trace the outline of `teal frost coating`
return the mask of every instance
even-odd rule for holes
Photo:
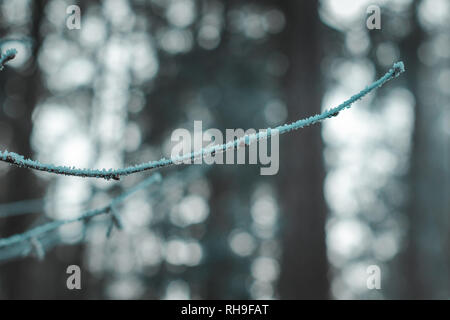
[[[352,104],[383,84],[399,75],[405,71],[403,62],[397,62],[393,66],[384,76],[374,82],[358,93],[338,106],[327,110],[319,114],[287,124],[282,125],[275,128],[267,128],[266,131],[244,136],[231,142],[206,148],[180,156],[169,159],[163,158],[157,161],[152,161],[129,167],[120,169],[98,170],[100,169],[81,169],[73,167],[61,166],[57,166],[50,164],[43,164],[37,161],[26,159],[21,155],[12,152],[4,151],[0,151],[0,161],[6,162],[15,166],[62,175],[120,180],[120,176],[125,176],[145,171],[184,163],[185,160],[195,159],[205,156],[212,156],[218,153],[224,152],[229,149],[247,146],[256,141],[267,138],[275,134],[281,134],[308,126],[322,121],[335,116],[344,109],[349,108]]]
[[[23,233],[14,235],[7,238],[0,239],[0,248],[13,245],[25,241],[29,241],[35,247],[39,242],[38,237],[61,226],[79,221],[86,221],[96,216],[110,213],[112,217],[112,223],[108,231],[108,235],[110,234],[112,226],[116,226],[119,230],[123,227],[117,209],[117,205],[121,203],[129,197],[138,191],[146,188],[157,182],[162,180],[160,173],[156,173],[126,192],[113,199],[109,204],[102,208],[87,211],[78,217],[73,219],[59,220],[38,226]]]
[[[16,49],[9,49],[3,54],[2,54],[0,49],[0,70],[2,70],[5,64],[9,61],[15,58],[17,51]]]

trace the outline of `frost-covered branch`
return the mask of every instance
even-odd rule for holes
[[[137,173],[173,165],[182,164],[187,160],[207,156],[212,156],[219,152],[224,152],[233,148],[237,149],[244,146],[248,146],[253,142],[270,137],[272,133],[281,134],[308,126],[322,121],[335,116],[344,109],[349,108],[352,104],[366,95],[373,90],[381,86],[405,71],[403,62],[397,62],[393,66],[384,76],[377,80],[355,95],[341,104],[322,113],[289,124],[285,124],[274,128],[267,128],[266,131],[244,136],[231,142],[206,148],[183,155],[169,159],[163,158],[157,161],[152,161],[125,168],[117,169],[80,169],[75,167],[57,166],[50,164],[43,164],[35,160],[27,159],[23,156],[12,152],[4,151],[0,151],[0,160],[16,166],[41,171],[62,175],[84,177],[98,178],[120,180],[120,176],[125,176]]]
[[[40,249],[35,246],[39,246],[39,236],[56,229],[64,225],[80,221],[87,221],[96,216],[106,214],[111,214],[112,225],[108,231],[108,235],[109,235],[113,226],[115,226],[119,229],[121,229],[122,225],[119,214],[117,210],[117,206],[129,197],[138,191],[144,189],[157,182],[160,182],[162,178],[160,174],[157,173],[153,175],[129,190],[115,198],[107,205],[101,208],[87,211],[78,217],[77,218],[62,220],[58,220],[41,225],[22,233],[11,236],[7,238],[0,239],[0,248],[17,244],[26,241],[30,241],[30,244],[36,249]]]

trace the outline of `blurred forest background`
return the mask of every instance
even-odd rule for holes
[[[309,116],[340,103],[385,73],[395,61],[404,60],[407,72],[333,119],[280,137],[280,172],[274,176],[259,176],[259,165],[184,166],[161,170],[164,179],[158,187],[145,190],[124,203],[120,209],[126,229],[105,238],[106,222],[100,219],[87,225],[74,223],[46,236],[46,256],[41,262],[21,247],[0,249],[0,298],[91,299],[393,299],[450,299],[450,138],[450,0],[353,1],[349,0],[296,1],[142,0],[75,1],[63,0],[0,0],[0,48],[16,48],[20,53],[0,74],[0,149],[13,151],[44,162],[90,168],[115,168],[170,156],[170,135],[177,128],[192,129],[194,120],[203,120],[203,128],[263,128]],[[87,209],[101,207],[112,197],[141,181],[148,173],[127,177],[118,182],[55,176],[0,164],[0,237],[5,237],[51,220],[75,217]],[[82,291],[66,289],[67,265],[78,264],[82,271]],[[68,30],[66,8],[73,3],[81,7],[81,30]],[[368,30],[366,8],[373,3],[381,7],[381,30]],[[367,266],[378,265],[381,269],[381,290],[367,290]]]

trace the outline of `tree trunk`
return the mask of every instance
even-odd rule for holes
[[[445,174],[448,163],[448,142],[444,135],[437,133],[440,127],[436,125],[436,118],[442,111],[437,98],[429,99],[435,89],[432,85],[431,73],[427,72],[419,58],[418,54],[419,48],[426,39],[425,34],[418,22],[417,12],[418,0],[411,6],[414,13],[412,20],[412,29],[408,37],[401,42],[401,51],[405,53],[404,59],[407,70],[406,74],[408,86],[415,98],[415,115],[410,167],[408,178],[409,184],[409,202],[406,208],[409,227],[407,231],[406,250],[401,256],[401,269],[404,280],[402,297],[410,299],[447,299],[450,292],[448,253],[449,240],[448,181]]]
[[[51,251],[42,262],[33,257],[16,259],[0,265],[0,296],[9,299],[43,299],[80,298],[87,295],[87,291],[79,290],[69,291],[66,286],[66,269],[68,265],[75,264],[81,265],[82,253],[83,246],[59,247]],[[14,139],[13,143],[14,151],[27,156],[32,156],[32,148],[30,144],[30,137],[33,129],[32,116],[33,110],[45,92],[42,86],[42,78],[37,61],[39,52],[43,41],[41,30],[42,21],[45,16],[46,0],[37,0],[32,2],[32,13],[30,29],[30,35],[33,40],[31,51],[31,62],[26,70],[19,74],[13,73],[8,69],[8,79],[21,84],[14,87],[14,94],[22,99],[22,108],[20,117],[4,119],[7,123],[11,125]],[[38,181],[35,174],[29,170],[11,167],[2,182],[8,185],[2,195],[1,202],[11,202],[38,198],[44,196],[45,186]],[[28,229],[36,219],[35,215],[8,218],[2,226],[1,236],[6,236],[22,232]],[[82,285],[86,285],[88,278],[84,272],[82,279]],[[88,291],[91,296],[95,295],[95,290]]]
[[[279,286],[279,291],[281,299],[328,299],[329,284],[327,278],[328,266],[326,253],[325,234],[326,208],[323,193],[324,169],[322,154],[323,145],[320,126],[313,126],[283,137],[280,141],[280,161],[279,184],[282,219],[283,254],[281,262],[281,272]],[[322,95],[320,71],[321,54],[320,37],[321,24],[318,15],[318,3],[314,1],[287,1],[280,4],[286,16],[286,27],[284,31],[284,52],[289,61],[289,70],[286,76],[286,95],[288,112],[291,119],[312,115],[320,112]]]

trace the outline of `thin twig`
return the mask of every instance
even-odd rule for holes
[[[95,169],[81,169],[73,167],[61,166],[57,166],[50,164],[43,164],[37,161],[27,159],[23,156],[12,152],[4,151],[0,151],[0,160],[16,166],[61,175],[109,179],[119,180],[121,176],[125,176],[145,171],[184,163],[188,160],[196,159],[205,156],[212,156],[220,152],[224,152],[233,148],[237,149],[243,146],[247,146],[256,141],[267,138],[275,134],[281,134],[308,126],[338,115],[343,109],[348,108],[355,102],[363,97],[373,90],[381,86],[405,71],[403,62],[397,62],[393,66],[384,76],[377,80],[355,95],[338,106],[330,109],[320,114],[291,123],[282,125],[272,129],[268,127],[266,131],[248,135],[227,143],[206,148],[183,155],[167,159],[163,158],[157,161],[152,161],[133,166],[127,168],[103,170]]]
[[[96,216],[106,214],[112,212],[112,208],[114,208],[130,196],[140,190],[146,188],[156,182],[161,181],[161,174],[156,173],[126,192],[113,199],[109,204],[104,207],[97,209],[87,211],[78,217],[77,218],[62,220],[58,220],[41,225],[22,233],[11,236],[7,238],[0,239],[0,248],[13,245],[24,241],[28,241],[34,238],[33,242],[38,241],[38,237],[43,234],[56,229],[61,226],[79,221],[87,221]],[[113,219],[117,219],[117,212],[113,210]],[[113,221],[118,225],[116,220]]]

